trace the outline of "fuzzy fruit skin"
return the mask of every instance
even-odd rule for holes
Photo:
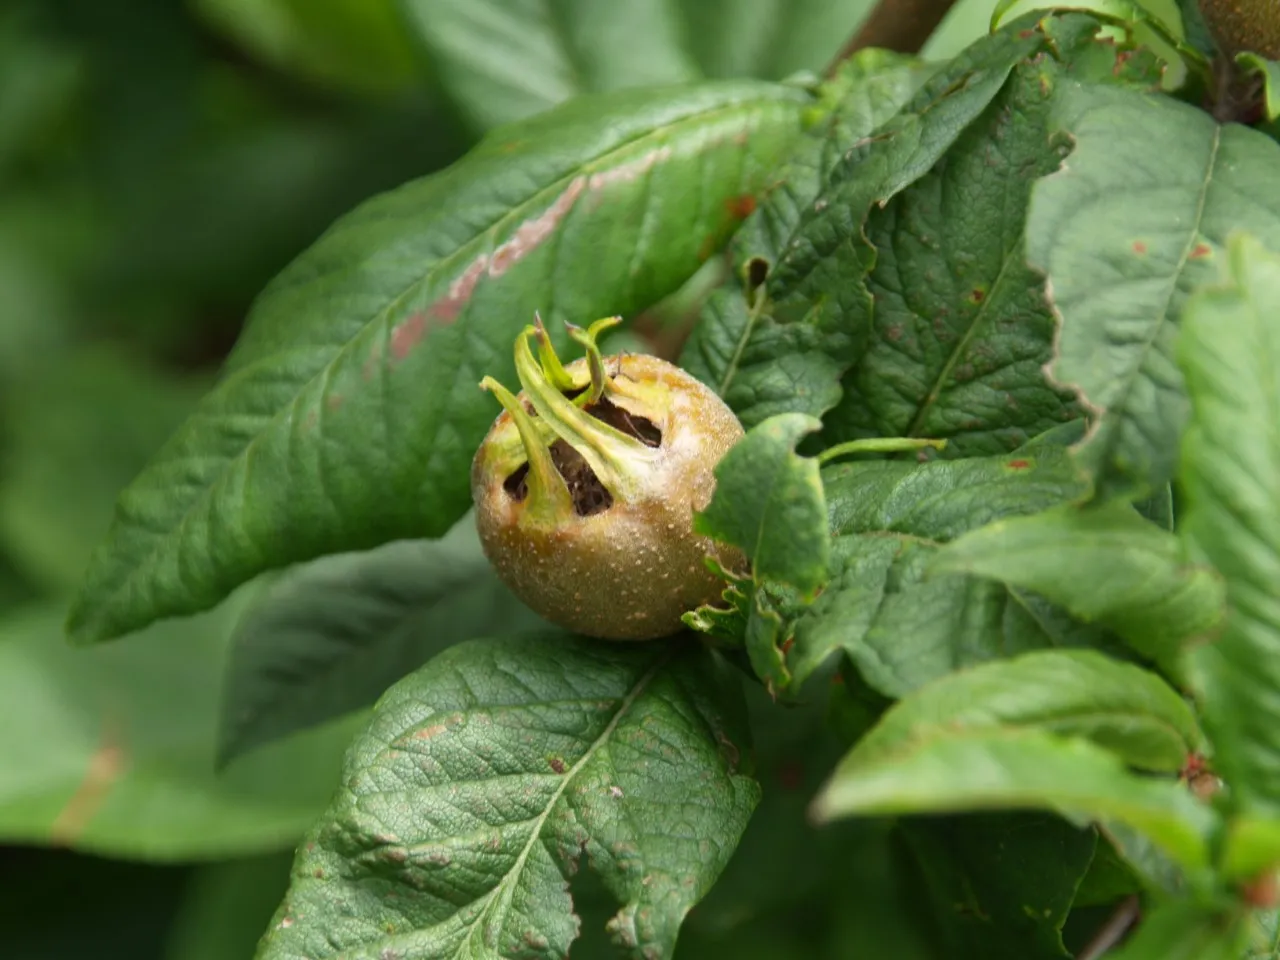
[[[1201,0],[1201,14],[1218,44],[1229,56],[1244,51],[1251,51],[1271,60],[1280,60],[1280,11],[1273,0]]]
[[[478,530],[484,551],[503,582],[527,605],[550,622],[580,634],[611,640],[648,640],[670,635],[682,629],[681,614],[700,605],[717,601],[725,585],[703,562],[711,554],[726,568],[742,567],[742,556],[692,532],[693,512],[706,506],[715,487],[714,468],[745,431],[732,412],[710,389],[672,364],[644,354],[606,358],[608,369],[630,380],[663,384],[670,401],[662,416],[649,417],[662,432],[662,442],[652,461],[638,466],[646,472],[643,494],[629,501],[616,497],[610,509],[585,517],[574,514],[554,525],[529,521],[525,501],[516,501],[503,487],[512,463],[499,452],[512,446],[515,427],[509,412],[500,413],[473,460],[471,480]],[[585,360],[566,366],[571,375],[583,370]]]

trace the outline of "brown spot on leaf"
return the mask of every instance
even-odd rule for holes
[[[105,725],[99,746],[91,756],[83,778],[50,827],[49,840],[54,845],[70,845],[78,839],[101,806],[107,794],[123,773],[127,766],[127,757],[115,723],[109,722]]]
[[[564,774],[567,769],[567,765],[563,759],[557,756],[553,756],[548,759],[549,765],[554,772],[558,774]]]
[[[1015,470],[1021,470],[1029,468],[1031,465],[1031,461],[1024,459],[1015,459],[1007,462],[1006,466],[1010,469]]]
[[[492,277],[499,277],[547,240],[571,210],[587,185],[587,179],[580,176],[573,179],[568,186],[552,204],[538,216],[529,218],[519,225],[510,238],[494,251],[488,262],[488,274]]]
[[[1147,253],[1148,249],[1147,245],[1141,241],[1133,241],[1132,248],[1135,253],[1139,255],[1144,255]]]
[[[750,194],[743,194],[738,196],[731,197],[725,200],[725,206],[730,216],[739,219],[744,219],[752,214],[756,208],[756,198]]]
[[[673,149],[669,146],[663,146],[651,150],[639,158],[591,175],[588,182],[589,189],[594,193],[614,184],[631,182],[648,172],[655,166],[671,157]]]
[[[1196,244],[1189,255],[1189,259],[1202,259],[1211,255],[1213,249],[1207,244],[1202,242]]]
[[[980,304],[985,300],[986,292],[983,288],[974,288],[970,293],[968,298],[972,304]]]
[[[452,323],[469,300],[479,280],[489,266],[489,254],[480,254],[471,263],[451,284],[446,296],[432,304],[427,311],[433,320],[441,324]]]
[[[393,361],[403,361],[417,344],[424,338],[428,329],[428,315],[424,312],[419,311],[412,314],[393,329],[390,342],[390,350]]]
[[[343,395],[339,393],[330,393],[326,398],[325,402],[328,409],[332,411],[337,409],[341,406],[345,399]]]

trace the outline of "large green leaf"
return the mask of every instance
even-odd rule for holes
[[[708,300],[681,357],[682,366],[715,388],[749,427],[778,412],[823,410],[835,403],[838,369],[826,352],[822,332],[804,324],[777,324],[766,314],[750,308],[740,275],[715,292]],[[865,50],[847,62],[823,91],[823,118],[807,131],[778,175],[777,182],[735,236],[732,251],[737,273],[751,273],[753,261],[776,264],[804,212],[814,203],[827,176],[851,144],[859,142],[896,113],[928,73],[918,61],[878,50]]]
[[[1037,592],[1084,621],[1102,623],[1131,644],[1138,652],[1179,674],[1181,654],[1188,642],[1211,631],[1222,620],[1224,600],[1222,579],[1210,568],[1189,563],[1183,544],[1172,534],[1153,525],[1125,503],[1114,503],[1083,509],[1072,506],[999,521],[973,531],[942,550],[931,569],[939,573],[965,573],[996,579],[1005,584]]]
[[[7,771],[0,786],[0,837],[10,842],[59,845],[111,856],[168,861],[235,856],[291,847],[322,811],[338,778],[342,752],[355,729],[351,724],[329,726],[271,746],[219,773],[214,755],[221,671],[225,660],[231,610],[224,610],[179,624],[163,624],[117,644],[88,651],[71,649],[61,639],[61,608],[13,613],[0,622],[0,699],[14,707],[0,735],[0,767]]]
[[[858,743],[856,755],[864,763],[903,749],[912,741],[940,732],[1011,726],[1040,728],[1065,735],[1084,737],[1115,752],[1133,767],[1176,773],[1202,744],[1195,718],[1185,701],[1157,675],[1134,665],[1118,662],[1095,651],[1068,651],[1041,651],[961,670],[926,685],[888,710],[874,729]]]
[[[623,908],[610,924],[614,939],[637,957],[669,957],[685,913],[709,888],[726,863],[759,797],[759,787],[738,769],[749,748],[739,677],[709,652],[688,644],[603,645],[552,634],[541,640],[473,641],[450,649],[391,689],[378,706],[371,726],[349,751],[342,791],[299,851],[289,892],[259,950],[260,958],[410,955],[417,957],[498,956],[565,957],[579,930],[566,882],[584,853]]]
[[[885,96],[885,107],[849,113],[849,119],[832,125],[836,135],[847,125],[864,130],[827,173],[825,185],[817,198],[791,209],[785,205],[768,232],[757,232],[751,256],[760,256],[772,267],[764,290],[754,290],[752,303],[731,288],[712,300],[703,322],[711,327],[692,347],[701,356],[702,371],[748,424],[779,412],[823,413],[839,400],[838,378],[865,349],[872,301],[862,281],[876,259],[862,229],[870,212],[929,171],[996,96],[1016,63],[1039,48],[1044,38],[1035,30],[1022,38],[1009,31],[984,39],[928,80],[895,115],[886,118],[914,78],[892,67],[886,77],[879,68],[853,85],[853,97],[866,85],[872,96]]]
[[[1049,117],[1062,85],[1098,69],[1123,71],[1144,60],[1093,38],[1098,24],[1087,16],[1048,20],[1044,27],[1065,35],[1047,46],[1051,55],[1027,53],[999,92],[960,134],[941,162],[882,209],[872,210],[864,229],[875,263],[866,280],[866,308],[853,322],[869,331],[867,344],[842,382],[844,397],[826,419],[830,442],[882,435],[948,438],[944,456],[968,456],[1008,452],[1042,431],[1080,414],[1069,393],[1048,385],[1042,368],[1051,355],[1054,321],[1044,297],[1042,280],[1027,266],[1022,232],[1032,182],[1057,168],[1064,150],[1050,143]],[[1158,70],[1150,70],[1149,85],[1158,85]]]
[[[475,123],[484,128],[530,116],[580,94],[649,84],[687,81],[705,76],[782,78],[800,69],[820,70],[871,7],[869,0],[636,0],[625,3],[599,3],[592,0],[565,0],[549,4],[540,0],[401,0],[408,20],[431,55],[443,86]]]
[[[810,595],[827,579],[830,547],[826,504],[817,460],[796,455],[795,448],[800,438],[821,428],[820,420],[800,414],[783,414],[756,426],[726,454],[715,470],[716,488],[708,507],[695,517],[695,530],[742,549],[752,564],[752,574],[757,581],[777,581]]]
[[[1112,88],[1082,86],[1064,90],[1057,121],[1075,145],[1062,170],[1043,179],[1034,187],[1027,223],[1027,253],[1033,265],[1045,273],[1061,329],[1050,376],[1077,391],[1097,422],[1079,449],[1082,463],[1096,476],[1101,497],[1148,491],[1172,478],[1188,406],[1183,379],[1172,352],[1188,292],[1215,276],[1227,233],[1241,228],[1280,246],[1280,195],[1273,188],[1274,172],[1280,162],[1280,146],[1262,134],[1239,125],[1218,126],[1205,112],[1172,99]]]
[[[457,166],[370,201],[341,220],[261,295],[217,388],[121,498],[110,537],[97,554],[70,619],[72,634],[83,641],[118,636],[158,618],[207,609],[239,584],[267,569],[333,552],[368,548],[395,539],[441,535],[462,515],[469,500],[468,465],[497,408],[476,385],[484,372],[512,379],[511,339],[539,308],[548,321],[633,313],[678,285],[718,246],[740,215],[735,199],[757,190],[798,129],[807,96],[797,90],[766,84],[728,83],[681,90],[649,91],[575,102],[490,139]]]
[[[1177,781],[1152,779],[1127,772],[1116,755],[1083,739],[1067,738],[1038,729],[984,729],[958,732],[939,730],[904,744],[901,750],[862,761],[857,747],[846,756],[815,801],[815,815],[822,820],[858,815],[935,813],[1004,809],[1047,809],[1075,818],[1115,820],[1141,830],[1182,865],[1197,869],[1209,865],[1209,838],[1216,816]]]
[[[327,557],[292,570],[273,582],[237,626],[232,641],[219,740],[219,755],[224,760],[270,741],[373,704],[390,685],[454,642],[492,634],[514,634],[547,626],[498,581],[480,547],[471,513],[440,541],[400,541],[369,552]]]
[[[1233,801],[1275,817],[1280,814],[1280,563],[1280,399],[1275,372],[1280,368],[1280,258],[1250,239],[1237,238],[1228,249],[1227,284],[1199,292],[1188,305],[1178,355],[1191,394],[1192,416],[1184,441],[1181,476],[1188,504],[1182,530],[1194,550],[1214,564],[1226,580],[1228,609],[1225,625],[1217,638],[1192,650],[1190,669],[1215,751],[1214,766],[1229,782]]]

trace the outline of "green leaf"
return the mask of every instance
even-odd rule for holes
[[[840,369],[829,356],[825,332],[807,325],[777,323],[764,310],[750,310],[739,276],[712,294],[682,354],[681,364],[698,378],[715,387],[748,428],[776,414],[789,411],[822,412],[838,400],[836,382]],[[929,71],[914,59],[869,48],[847,61],[823,90],[822,117],[808,129],[777,176],[778,181],[735,236],[732,251],[737,273],[748,271],[753,260],[776,264],[801,218],[817,198],[825,179],[850,145],[864,139],[898,111]],[[829,334],[834,343],[843,333],[833,329]]]
[[[406,19],[431,57],[444,87],[475,124],[486,128],[526,117],[584,93],[713,77],[760,77],[779,80],[799,70],[821,70],[871,5],[867,0],[640,0],[619,4],[573,0],[549,5],[531,0],[405,0]]]
[[[1029,650],[1051,647],[1113,646],[1105,632],[1073,622],[1066,614],[1031,593],[967,576],[926,579],[926,571],[943,542],[1000,517],[1036,512],[1080,496],[1087,490],[1065,450],[1049,446],[1021,455],[916,464],[895,461],[857,462],[828,467],[822,472],[834,537],[830,581],[812,606],[781,605],[786,622],[778,628],[777,642],[786,647],[790,680],[798,689],[836,650],[847,652],[872,688],[896,698],[957,668]]]
[[[934,74],[895,115],[853,143],[830,171],[820,196],[805,206],[774,263],[766,283],[767,300],[756,300],[751,311],[727,293],[710,307],[718,360],[714,383],[748,421],[785,410],[820,415],[839,399],[836,380],[865,349],[872,300],[862,281],[875,262],[875,250],[865,241],[864,225],[870,212],[928,172],[998,93],[1014,64],[1040,47],[1044,37],[1033,31],[1025,40],[1008,31],[981,40],[950,65]],[[873,124],[882,116],[866,117]]]
[[[1263,134],[1235,124],[1220,127],[1204,112],[1175,100],[1097,86],[1064,89],[1057,119],[1075,145],[1062,170],[1043,179],[1033,189],[1026,234],[1029,260],[1047,276],[1053,306],[1062,323],[1057,351],[1049,372],[1055,381],[1077,390],[1097,422],[1077,451],[1104,497],[1146,493],[1173,477],[1178,440],[1188,409],[1184,380],[1174,361],[1173,346],[1189,291],[1214,277],[1228,231],[1251,230],[1280,245],[1280,195],[1271,187],[1280,147]]]
[[[1032,515],[998,521],[971,532],[941,551],[930,570],[939,574],[965,573],[994,579],[1009,585],[1037,592],[1085,622],[1099,622],[1121,636],[1139,652],[1179,675],[1182,652],[1189,642],[1213,631],[1224,616],[1224,583],[1214,570],[1189,563],[1183,544],[1174,535],[1155,526],[1126,504],[1112,503],[1090,508],[1067,506]]]
[[[930,893],[934,920],[943,930],[945,949],[936,955],[948,957],[981,957],[985,960],[1036,960],[1068,957],[1061,933],[1079,886],[1093,859],[1097,838],[1095,830],[1077,828],[1053,816],[1041,814],[1002,814],[904,820],[899,827],[915,857]]]
[[[876,727],[858,743],[850,757],[866,764],[907,748],[912,741],[938,734],[1001,727],[1031,727],[1088,739],[1116,753],[1131,767],[1175,773],[1183,767],[1189,754],[1202,748],[1202,740],[1193,713],[1180,696],[1157,675],[1134,665],[1118,662],[1095,651],[1068,651],[1039,651],[958,671],[918,689],[886,712]]]
[[[387,94],[406,87],[425,72],[405,35],[395,0],[194,0],[193,6],[210,24],[277,66],[326,85],[368,93]]]
[[[372,725],[349,752],[342,791],[297,854],[291,888],[259,950],[259,958],[409,955],[418,957],[513,956],[565,957],[579,930],[565,881],[584,853],[623,908],[610,924],[614,939],[636,957],[669,957],[684,915],[721,873],[759,797],[759,787],[737,768],[748,747],[740,681],[715,655],[690,644],[609,645],[551,635],[542,640],[473,641],[452,648],[391,689],[379,704]]]
[[[1280,911],[1272,909],[1255,913],[1250,924],[1251,941],[1250,946],[1243,955],[1243,960],[1278,960],[1280,956]]]
[[[1215,750],[1214,767],[1229,783],[1234,804],[1270,817],[1280,816],[1280,605],[1275,584],[1280,583],[1280,400],[1275,373],[1280,367],[1280,319],[1274,306],[1280,301],[1280,259],[1249,238],[1236,237],[1227,251],[1227,284],[1202,290],[1188,304],[1178,355],[1191,396],[1192,417],[1183,441],[1181,479],[1188,503],[1182,529],[1194,553],[1214,564],[1226,581],[1228,615],[1219,637],[1192,650],[1189,670]]]
[[[1265,117],[1270,121],[1280,120],[1280,63],[1266,59],[1256,54],[1245,52],[1237,55],[1236,60],[1245,68],[1260,75],[1264,84]]]
[[[1143,888],[1142,880],[1137,870],[1122,857],[1115,844],[1107,836],[1101,836],[1096,846],[1096,850],[1087,872],[1081,880],[1073,902],[1073,908],[1110,905],[1126,896],[1141,892]]]
[[[350,723],[329,726],[271,746],[220,773],[215,770],[214,748],[221,674],[226,658],[230,608],[181,623],[163,624],[109,647],[77,651],[61,641],[61,608],[10,613],[0,625],[0,699],[17,706],[0,733],[0,767],[7,771],[0,789],[0,836],[5,842],[62,846],[106,856],[165,861],[241,856],[292,847],[328,802],[338,777],[342,752],[355,729]]]
[[[902,750],[861,764],[857,747],[844,759],[815,801],[814,814],[823,821],[846,816],[915,814],[1005,809],[1046,809],[1073,818],[1116,820],[1141,830],[1181,864],[1195,869],[1208,866],[1208,838],[1216,817],[1176,781],[1151,779],[1127,772],[1116,755],[1085,740],[1066,738],[1038,729],[985,729],[958,733],[934,732],[931,736],[909,742]]]
[[[821,428],[820,420],[800,414],[781,414],[755,427],[723,457],[715,471],[716,489],[708,506],[694,518],[695,531],[742,549],[751,561],[755,582],[771,581],[786,584],[808,595],[817,590],[827,579],[830,550],[826,505],[817,460],[796,455],[795,448],[800,438]]]
[[[500,583],[480,548],[471,513],[440,541],[396,542],[366,553],[330,556],[290,571],[272,583],[237,626],[232,640],[219,741],[219,756],[222,761],[292,733],[372,705],[389,686],[453,643],[490,634],[514,634],[547,626]]]
[[[1158,907],[1141,921],[1136,930],[1122,945],[1106,954],[1107,960],[1240,960],[1246,941],[1247,930],[1243,924],[1185,904],[1170,903]]]
[[[109,639],[161,618],[207,609],[237,585],[268,569],[334,552],[364,549],[394,540],[442,535],[469,503],[468,466],[497,408],[476,385],[484,373],[512,380],[511,340],[538,308],[549,322],[632,313],[679,285],[721,241],[739,217],[733,199],[756,191],[796,130],[807,97],[793,88],[743,82],[580,100],[493,137],[454,167],[369,201],[335,225],[260,296],[217,388],[121,497],[112,533],[96,555],[69,621],[75,639]],[[562,268],[588,257],[590,270]]]
[[[851,322],[868,332],[865,347],[842,382],[843,400],[826,418],[828,442],[884,435],[948,439],[943,456],[958,457],[1004,453],[1061,422],[1082,415],[1070,393],[1049,385],[1042,370],[1052,353],[1054,322],[1040,279],[1027,265],[1022,231],[1032,182],[1057,168],[1065,150],[1049,141],[1049,118],[1062,86],[1086,72],[1117,68],[1133,54],[1096,38],[1097,21],[1078,15],[1048,20],[1040,29],[1066,33],[1066,39],[1034,54],[1025,49],[1007,81],[960,132],[940,163],[881,209],[873,209],[864,224],[866,242],[874,251],[864,287],[867,295]],[[1158,71],[1151,71],[1151,86],[1158,84]]]
[[[1068,454],[1059,447],[1049,446],[1001,457],[982,457],[921,463],[901,461],[852,462],[825,467],[822,474],[833,534],[838,535],[885,531],[946,541],[1001,518],[1035,513],[1086,496],[1089,488]]]

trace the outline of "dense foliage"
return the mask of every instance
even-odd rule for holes
[[[919,56],[867,46],[824,67],[866,12],[863,3],[566,3],[551,11],[514,0],[201,0],[193,17],[139,3],[121,25],[67,0],[0,20],[1,69],[33,86],[0,106],[0,176],[16,187],[0,222],[0,266],[19,309],[54,322],[5,325],[0,376],[11,398],[0,508],[7,612],[0,678],[14,717],[0,740],[0,836],[160,863],[220,860],[196,873],[167,947],[170,960],[246,956],[260,933],[257,958],[831,957],[1190,960],[1280,959],[1280,223],[1280,67],[1256,53],[1219,50],[1196,5],[1108,0],[1069,10],[1000,3],[988,29]],[[625,316],[612,348],[665,353],[722,397],[748,431],[716,467],[716,490],[695,528],[751,561],[672,638],[623,644],[572,635],[539,619],[501,584],[481,551],[471,513],[470,462],[499,409],[480,379],[516,382],[511,345],[538,311],[566,355],[565,324]],[[119,112],[88,122],[91,83],[145,36],[155,61],[97,96]],[[130,139],[114,130],[141,116],[151,125]],[[199,137],[169,129],[198,116]],[[147,97],[182,104],[168,118]]]

